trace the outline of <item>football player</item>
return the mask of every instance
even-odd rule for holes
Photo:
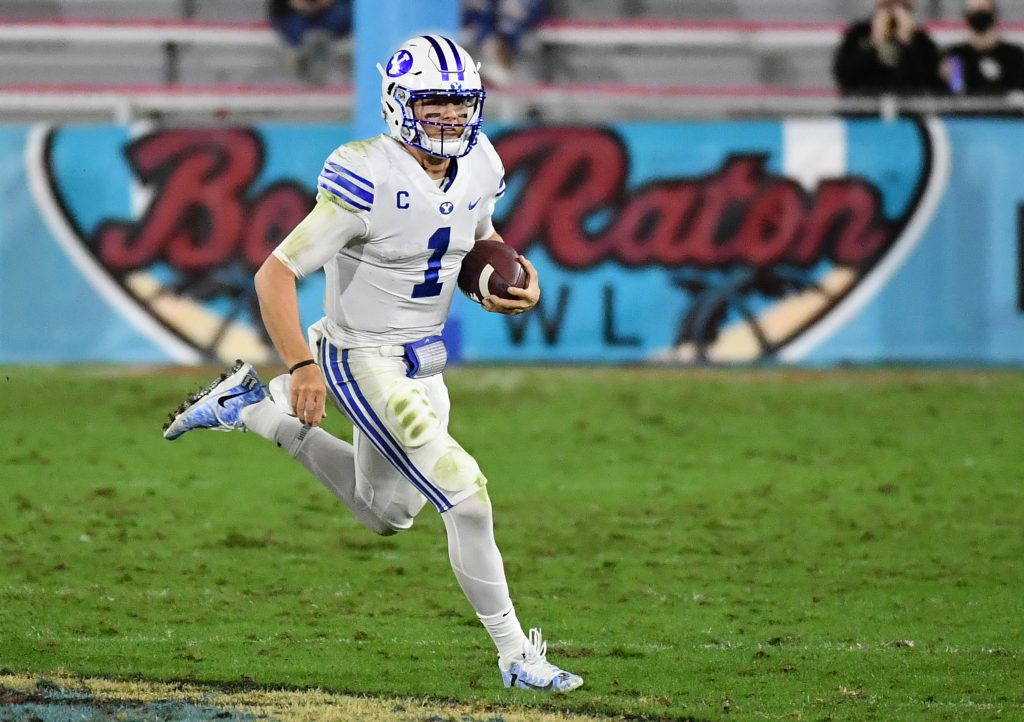
[[[205,389],[190,397],[171,417],[163,435],[171,440],[194,428],[250,430],[282,446],[348,506],[362,525],[385,536],[408,529],[427,501],[441,513],[447,531],[450,561],[459,583],[496,646],[504,686],[563,692],[580,687],[583,679],[548,662],[540,629],[523,632],[510,598],[501,557],[493,536],[492,510],[484,476],[474,458],[448,433],[449,398],[442,374],[448,356],[440,333],[448,314],[462,258],[479,239],[501,240],[491,221],[492,210],[505,189],[502,163],[481,129],[484,96],[477,65],[463,48],[445,36],[427,35],[407,40],[380,70],[382,78],[382,109],[389,133],[340,146],[329,156],[320,173],[316,206],[267,259],[255,277],[263,323],[290,372],[269,382],[269,395],[250,364],[240,363]],[[325,316],[308,330],[308,342],[300,328],[295,280],[324,268],[326,273]],[[530,281],[525,289],[510,288],[512,299],[484,298],[485,310],[514,315],[532,309],[541,297],[536,270],[529,261],[520,259]],[[352,446],[320,429],[327,394],[354,424]]]

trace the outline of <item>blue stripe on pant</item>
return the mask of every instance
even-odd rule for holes
[[[442,492],[427,479],[415,466],[401,445],[390,433],[384,424],[375,413],[356,382],[348,364],[347,350],[342,351],[341,364],[344,368],[344,373],[339,365],[337,349],[324,339],[321,343],[322,366],[329,389],[357,427],[373,444],[381,454],[441,512],[447,511],[452,505]]]

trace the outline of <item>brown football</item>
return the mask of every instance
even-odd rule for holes
[[[518,260],[519,254],[507,244],[493,240],[479,240],[463,260],[458,278],[458,287],[472,300],[480,304],[485,296],[492,295],[507,299],[515,298],[506,291],[511,286],[523,288],[527,287],[527,273]]]

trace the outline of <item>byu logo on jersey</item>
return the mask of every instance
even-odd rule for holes
[[[454,208],[454,204],[450,201],[446,201],[440,205],[439,210],[442,215],[447,215],[453,212]]]
[[[386,71],[387,75],[392,78],[396,78],[406,74],[411,70],[413,63],[413,58],[411,54],[408,50],[403,49],[394,54],[389,61]]]

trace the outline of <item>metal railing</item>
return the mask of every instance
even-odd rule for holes
[[[542,24],[534,33],[534,39],[543,45],[586,47],[623,47],[740,48],[757,51],[769,51],[834,48],[839,43],[849,23],[845,22],[817,23],[727,21],[688,22],[684,21],[632,20],[589,22],[552,20]],[[963,23],[956,21],[938,21],[923,24],[930,36],[941,46],[965,40],[968,32]],[[1024,43],[1024,22],[1001,25],[1002,36],[1009,42]]]
[[[263,23],[227,23],[188,21],[101,21],[0,21],[0,42],[20,46],[57,42],[103,46],[161,46],[167,52],[163,83],[144,86],[99,85],[95,86],[42,85],[0,86],[0,120],[112,120],[126,122],[139,118],[155,118],[169,122],[215,122],[267,119],[298,120],[340,120],[351,117],[353,101],[350,87],[311,88],[300,85],[283,87],[233,86],[194,87],[179,85],[176,65],[181,48],[197,46],[270,48],[281,46],[274,32]],[[979,113],[1022,114],[1023,98],[843,98],[830,87],[658,87],[611,85],[547,84],[492,88],[487,113],[498,120],[580,121],[601,122],[622,119],[665,119],[798,116],[853,113],[893,117],[902,113]],[[654,47],[723,47],[733,45],[769,49],[823,48],[837,43],[843,24],[814,25],[786,23],[576,23],[550,22],[538,30],[538,42],[570,45],[642,45]],[[936,23],[932,29],[941,39],[961,32],[956,23]],[[1007,36],[1024,40],[1024,25],[1013,25]],[[337,52],[349,55],[352,45],[341,41]]]
[[[693,88],[657,88],[530,85],[490,90],[485,109],[489,122],[571,123],[606,123],[627,120],[732,119],[857,115],[893,118],[906,114],[947,115],[995,115],[1024,117],[1024,97],[989,98],[883,97],[839,97],[830,91],[789,93],[756,88],[715,89]],[[271,120],[305,122],[336,122],[352,119],[354,97],[349,87],[307,89],[283,88],[201,88],[151,87],[62,88],[0,88],[0,122],[129,122],[145,119],[174,124],[246,123]]]

